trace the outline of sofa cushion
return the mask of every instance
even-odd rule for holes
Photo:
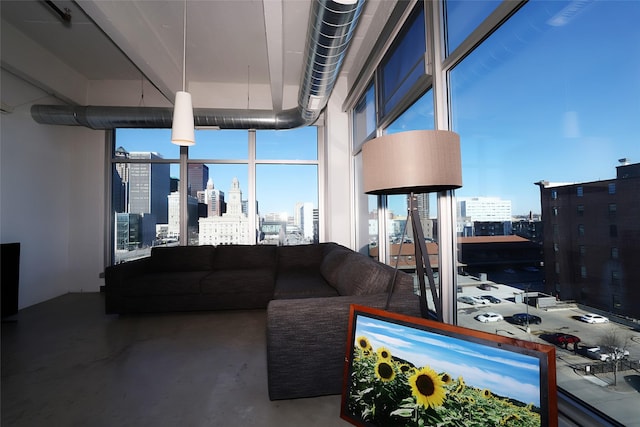
[[[352,252],[345,255],[345,259],[341,265],[338,280],[336,284],[336,288],[340,295],[366,295],[387,292],[394,273],[394,269],[358,253]]]
[[[269,269],[233,269],[217,270],[206,275],[201,282],[201,289],[203,294],[237,294],[239,298],[243,298],[243,295],[254,293],[266,293],[273,294],[275,283],[273,272]]]
[[[207,271],[212,269],[213,258],[215,251],[215,247],[210,245],[202,246],[189,246],[159,247],[153,247],[151,251],[151,270],[155,272]]]
[[[311,244],[307,245],[283,246],[277,248],[278,267],[278,273],[283,272],[299,270],[308,270],[317,272],[323,257],[323,246],[320,244]]]
[[[312,298],[338,296],[338,293],[334,287],[330,286],[320,274],[313,274],[293,271],[295,272],[283,273],[277,277],[274,295],[274,299]]]
[[[275,271],[276,265],[276,247],[269,245],[221,245],[216,247],[215,257],[213,263],[213,269],[217,270],[236,269],[270,269]]]
[[[346,259],[348,254],[352,252],[351,250],[338,246],[336,246],[325,252],[326,252],[320,266],[320,273],[327,283],[336,289],[337,286],[342,267]]]
[[[126,282],[125,286],[121,287],[119,292],[124,296],[139,296],[162,295],[196,295],[200,293],[200,280],[210,273],[204,271],[182,272],[156,272],[144,274]]]

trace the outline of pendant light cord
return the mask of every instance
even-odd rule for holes
[[[187,0],[184,1],[183,16],[183,52],[182,75],[182,83],[183,91],[186,91],[186,34],[187,28],[186,30],[187,22]]]

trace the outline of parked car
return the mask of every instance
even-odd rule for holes
[[[542,323],[542,319],[538,316],[530,314],[524,313],[518,313],[513,315],[512,316],[512,322],[519,325],[532,324],[540,324]],[[527,319],[527,315],[528,317],[528,322]]]
[[[458,298],[458,301],[461,302],[472,305],[476,305],[477,303],[474,299],[468,296],[462,296]]]
[[[503,316],[497,313],[491,312],[486,312],[488,313],[483,313],[476,316],[475,319],[483,323],[490,322],[495,322],[503,320]]]
[[[609,322],[609,318],[596,314],[592,313],[583,314],[580,318],[581,321],[592,324],[595,323],[605,323]]]
[[[573,344],[575,349],[576,345],[581,341],[579,337],[574,335],[563,333],[554,333],[547,336],[546,339],[550,342],[566,348],[568,344]]]
[[[586,348],[586,355],[591,358],[596,360],[607,361],[613,358],[618,359],[625,359],[629,357],[629,351],[625,350],[616,347],[598,346]]]
[[[486,304],[487,302],[481,298],[477,296],[462,296],[458,298],[458,301],[473,305],[480,304]]]
[[[484,295],[479,297],[481,298],[495,304],[496,303],[500,303],[501,301],[500,299],[491,295]]]

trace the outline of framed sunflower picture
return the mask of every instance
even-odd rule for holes
[[[352,304],[351,309],[341,408],[341,418],[357,426],[465,426],[501,426],[554,427],[558,426],[555,369],[555,349],[551,346],[488,333]]]

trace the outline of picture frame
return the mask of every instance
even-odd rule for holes
[[[434,425],[463,426],[504,425],[513,426],[558,427],[555,351],[553,346],[484,332],[353,304],[350,309],[350,316],[340,418],[358,426],[427,426]]]

